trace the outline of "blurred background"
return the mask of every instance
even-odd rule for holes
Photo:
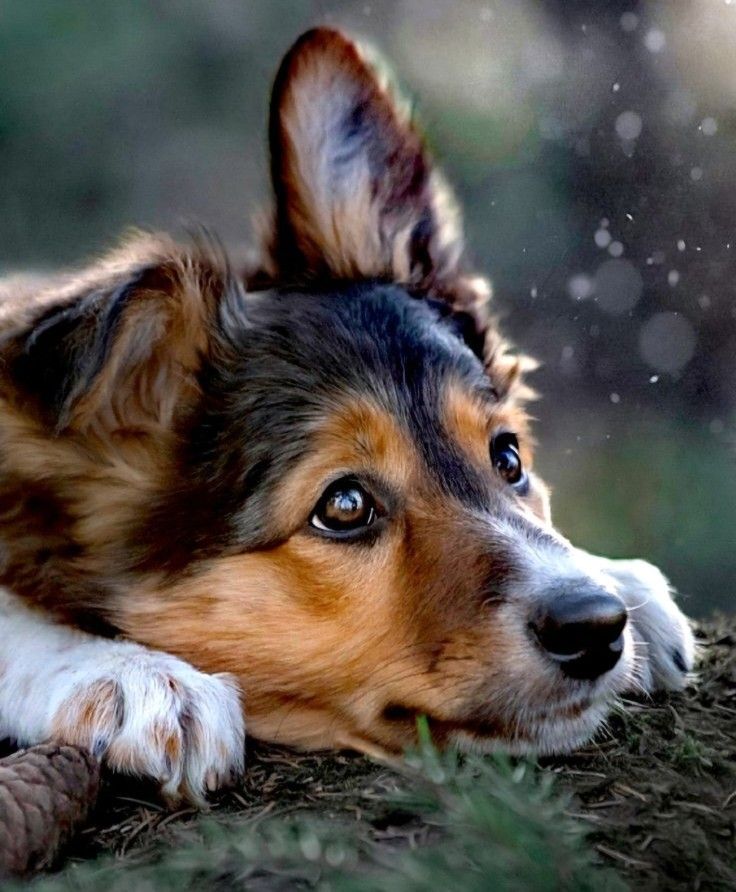
[[[250,216],[267,195],[265,135],[268,90],[280,56],[300,31],[319,22],[341,25],[378,43],[411,96],[430,143],[464,204],[471,256],[492,278],[507,334],[545,363],[533,378],[543,400],[536,405],[539,468],[553,486],[556,523],[577,544],[610,556],[643,556],[659,564],[682,592],[686,611],[699,615],[736,605],[736,15],[736,0],[610,0],[382,0],[375,2],[321,0],[118,0],[101,4],[82,0],[0,0],[0,273],[77,263],[108,246],[131,224],[179,231],[192,222],[208,223],[234,249],[251,238]]]

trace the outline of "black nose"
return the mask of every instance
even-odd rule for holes
[[[572,678],[592,680],[613,668],[619,659],[623,649],[623,632],[627,619],[625,606],[619,598],[600,589],[585,587],[556,595],[548,599],[543,607],[532,620],[531,625],[538,641],[548,654],[557,662],[564,673]]]

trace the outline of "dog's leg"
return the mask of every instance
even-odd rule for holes
[[[27,607],[15,597],[0,588],[0,738],[9,737],[25,745],[52,739],[81,746],[103,757],[114,770],[152,778],[161,783],[164,794],[171,798],[185,797],[201,803],[205,789],[215,789],[243,770],[244,728],[239,690],[231,676],[203,674],[179,659],[129,642],[96,637],[55,623]]]
[[[586,555],[586,559],[592,559],[599,570],[613,580],[616,590],[625,602],[629,615],[636,655],[636,671],[635,688],[650,692],[658,690],[678,690],[684,687],[688,674],[693,668],[695,653],[695,641],[689,622],[673,599],[672,589],[667,580],[657,567],[643,560],[614,560]]]

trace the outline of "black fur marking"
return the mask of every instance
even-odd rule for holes
[[[447,327],[482,361],[484,360],[485,341],[486,333],[479,326],[476,317],[466,311],[456,310],[445,300],[440,300],[433,298],[429,298],[419,292],[417,299],[422,300],[431,306],[443,320]]]
[[[363,101],[359,101],[349,109],[340,125],[339,140],[339,146],[334,153],[331,162],[336,169],[349,166],[359,156],[365,154],[369,164],[372,176],[376,176],[382,169],[385,173],[384,158],[378,157],[379,153],[372,151],[379,139],[374,122],[371,118],[369,104]]]
[[[410,238],[409,251],[412,268],[420,270],[422,277],[429,276],[434,266],[434,262],[430,250],[431,241],[435,228],[435,224],[433,214],[429,208],[425,208],[413,229]]]

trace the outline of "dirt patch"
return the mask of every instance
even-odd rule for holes
[[[441,888],[444,870],[455,888],[482,889],[492,878],[496,889],[549,888],[736,889],[736,620],[717,619],[698,629],[702,653],[699,682],[683,693],[649,703],[632,702],[611,718],[608,730],[593,744],[569,757],[534,764],[497,760],[490,765],[440,757],[429,748],[415,758],[416,769],[401,773],[353,755],[302,755],[271,747],[251,746],[245,783],[218,798],[208,816],[186,809],[171,814],[158,805],[144,785],[109,783],[93,824],[79,836],[60,874],[41,881],[41,888],[118,888],[111,875],[149,888],[383,888],[420,889]],[[579,827],[585,830],[588,843],[580,841]]]
[[[615,863],[635,888],[699,889],[736,889],[736,621],[721,619],[699,627],[700,652],[699,681],[684,693],[647,704],[630,703],[610,721],[610,737],[564,760],[556,760],[548,766],[557,776],[559,789],[572,793],[576,816],[590,827],[589,838],[603,858]]]

